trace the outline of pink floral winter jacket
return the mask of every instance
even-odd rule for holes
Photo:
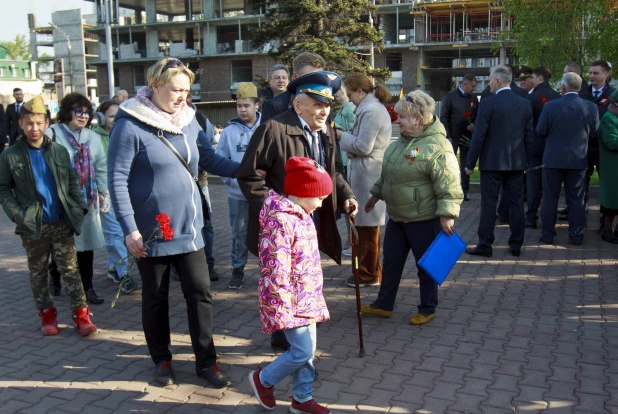
[[[261,269],[261,277],[258,284],[261,322],[263,332],[266,333],[308,325],[312,323],[325,321],[330,318],[322,292],[323,278],[316,231],[312,218],[299,206],[271,190],[261,210],[259,220],[260,224],[259,257]]]

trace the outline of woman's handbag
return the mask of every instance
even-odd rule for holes
[[[202,209],[204,221],[206,221],[210,219],[208,203],[204,194],[200,186],[199,187],[198,177],[194,175],[193,171],[187,162],[182,156],[165,137],[162,130],[159,129],[157,133],[157,137],[173,152],[189,173],[193,179],[198,189],[202,203]]]

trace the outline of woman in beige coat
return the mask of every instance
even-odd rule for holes
[[[384,105],[391,99],[391,94],[384,85],[374,87],[370,78],[361,73],[353,73],[344,80],[344,85],[351,102],[356,106],[355,122],[350,132],[338,132],[341,149],[347,153],[349,159],[348,172],[348,180],[359,204],[363,206],[371,196],[369,190],[380,177],[384,153],[390,142],[392,134],[391,118]],[[382,277],[382,270],[380,262],[380,226],[385,225],[385,206],[382,204],[369,213],[358,211],[355,221],[359,236],[357,243],[359,283],[361,287],[379,285]],[[354,287],[355,283],[354,276],[347,279],[347,285]]]

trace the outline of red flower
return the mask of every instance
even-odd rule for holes
[[[464,116],[464,119],[466,119],[470,117],[471,115],[471,111],[467,111],[463,116]]]
[[[541,102],[545,104],[546,103],[548,102],[547,98],[544,96],[543,95],[540,99]]]
[[[603,106],[607,106],[609,101],[609,96],[605,95],[603,96],[602,96],[599,102],[599,104]]]
[[[170,225],[171,223],[170,217],[166,213],[162,213],[156,216],[156,220],[159,222],[159,226],[164,240],[167,241],[172,240],[174,236],[174,232]]]
[[[388,112],[391,119],[391,123],[395,122],[398,118],[398,116],[395,110],[394,111],[394,106],[388,105],[386,108]]]

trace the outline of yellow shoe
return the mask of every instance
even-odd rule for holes
[[[411,324],[416,325],[421,325],[426,323],[432,320],[436,315],[435,311],[434,313],[430,314],[431,315],[424,316],[419,313],[415,314],[410,320]]]
[[[388,318],[392,315],[392,311],[389,311],[377,308],[373,308],[369,305],[361,305],[361,312],[368,314],[376,315],[381,316],[385,318]]]

